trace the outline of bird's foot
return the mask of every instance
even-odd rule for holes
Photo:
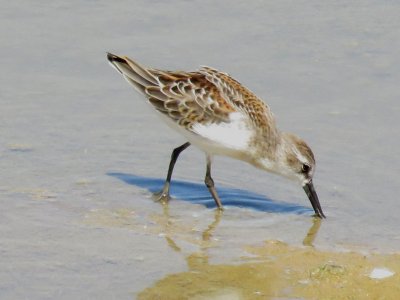
[[[165,192],[163,189],[162,191],[154,193],[152,197],[155,202],[160,202],[164,204],[168,203],[171,199],[171,195],[170,197],[169,192]]]

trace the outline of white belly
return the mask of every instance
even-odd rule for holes
[[[174,121],[160,113],[159,114],[165,123],[170,127],[184,136],[192,144],[208,154],[213,155],[220,155],[227,156],[242,160],[246,160],[247,155],[245,154],[249,152],[249,143],[251,136],[251,132],[241,118],[240,119],[239,113],[232,113],[235,114],[230,123],[224,123],[205,125],[199,124],[193,125],[193,132],[190,131],[180,126]]]

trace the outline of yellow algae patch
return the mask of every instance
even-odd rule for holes
[[[181,273],[168,275],[140,293],[137,299],[274,299],[278,298],[291,299],[400,299],[400,255],[374,255],[366,256],[356,253],[340,253],[319,251],[309,247],[291,247],[284,243],[276,241],[267,241],[263,246],[247,248],[248,252],[258,257],[262,261],[254,263],[246,263],[235,265],[218,264],[214,265],[208,263],[208,256],[204,253],[191,254],[187,259],[189,271]],[[370,278],[371,271],[378,267],[383,267],[391,270],[393,276],[378,280]]]
[[[85,223],[92,225],[111,227],[115,227],[134,228],[138,227],[138,224],[135,219],[135,214],[134,210],[129,209],[125,208],[115,210],[99,209],[94,209],[89,212],[85,215]]]
[[[248,251],[258,256],[266,258],[275,257],[274,263],[288,275],[284,278],[293,291],[290,296],[301,297],[308,299],[400,299],[400,254],[385,255],[373,254],[367,256],[357,253],[327,252],[319,251],[309,247],[302,248],[290,247],[283,243],[270,241],[265,243],[263,247],[249,247]],[[371,272],[375,269],[381,267],[386,268],[392,272],[392,276],[378,280],[370,277]]]
[[[91,180],[87,179],[83,179],[85,178],[81,179],[77,181],[76,180],[76,185],[81,186],[87,186],[91,184],[92,182]]]
[[[400,254],[387,255],[379,254],[364,255],[356,252],[343,252],[323,251],[313,248],[313,242],[321,225],[320,220],[316,219],[304,239],[303,246],[291,246],[280,241],[268,240],[257,246],[244,244],[240,247],[248,254],[234,260],[236,264],[213,264],[209,262],[213,259],[211,249],[217,247],[220,252],[224,251],[224,238],[215,239],[211,238],[221,219],[221,212],[216,213],[209,225],[201,231],[197,220],[193,219],[183,221],[179,218],[170,217],[168,206],[164,206],[164,212],[144,216],[130,209],[108,210],[93,210],[86,215],[86,222],[98,226],[108,226],[128,228],[135,231],[164,237],[167,244],[176,252],[181,252],[187,263],[187,271],[168,275],[136,295],[138,300],[157,299],[227,299],[358,299],[400,299]],[[179,246],[182,240],[198,247],[196,251],[186,255]]]
[[[274,272],[277,271],[270,268],[266,269],[262,265],[252,264],[230,265],[212,265],[208,264],[208,258],[200,253],[196,253],[189,256],[187,260],[190,270],[182,273],[168,275],[153,286],[146,289],[137,296],[138,300],[153,299],[254,299],[263,299],[274,294],[274,288],[277,284]]]
[[[207,229],[203,231],[198,229],[200,220],[194,218],[189,220],[183,220],[171,217],[169,213],[169,207],[164,204],[162,213],[155,213],[144,216],[142,215],[138,216],[133,209],[123,208],[114,210],[104,209],[98,209],[92,210],[86,214],[84,222],[90,225],[108,227],[119,227],[131,230],[137,232],[160,236],[165,238],[169,246],[175,250],[180,252],[180,249],[176,242],[183,241],[202,247],[210,247],[215,243],[210,238],[211,232],[219,222],[221,213],[217,211],[213,222],[209,225]]]
[[[17,188],[15,189],[9,189],[8,192],[13,193],[19,193],[28,195],[34,200],[46,200],[50,201],[55,199],[56,197],[57,199],[57,194],[54,193],[49,190],[41,188],[35,188],[27,189],[21,188]]]

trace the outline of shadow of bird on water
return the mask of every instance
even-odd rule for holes
[[[270,199],[263,195],[248,191],[234,188],[222,187],[218,187],[218,192],[224,206],[229,206],[247,208],[265,212],[290,214],[307,215],[314,213],[310,208],[300,205]],[[193,203],[204,205],[208,208],[216,208],[215,202],[204,184],[190,182],[177,180],[172,180],[170,192],[172,197]],[[152,193],[160,191],[164,183],[164,179],[148,177],[124,173],[111,172],[106,175],[114,177],[127,183],[133,185],[146,189]]]

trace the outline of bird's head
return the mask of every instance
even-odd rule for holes
[[[277,155],[274,162],[271,167],[265,168],[297,182],[301,184],[308,197],[317,216],[325,219],[325,216],[320,205],[318,197],[314,188],[312,180],[315,170],[315,159],[312,151],[308,145],[300,138],[290,133],[282,133],[280,142],[277,146]]]

